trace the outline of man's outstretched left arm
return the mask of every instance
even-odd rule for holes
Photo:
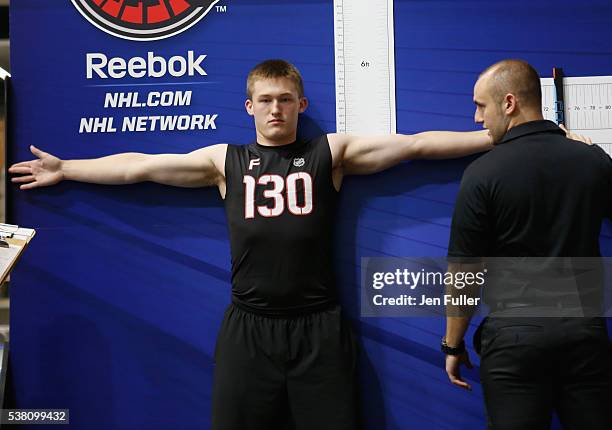
[[[389,168],[405,160],[416,159],[432,159],[455,158],[489,150],[493,147],[487,130],[472,132],[431,131],[410,135],[358,136],[340,134],[329,134],[328,138],[331,148],[334,167],[342,169],[343,174],[370,174]]]

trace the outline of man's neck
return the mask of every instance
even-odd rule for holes
[[[533,121],[542,120],[544,119],[541,112],[521,112],[520,114],[512,118],[509,123],[508,130],[522,124]]]
[[[292,134],[287,137],[276,139],[270,139],[266,138],[257,131],[257,143],[264,146],[280,146],[287,145],[296,141],[297,132]]]

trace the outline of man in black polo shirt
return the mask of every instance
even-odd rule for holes
[[[472,163],[465,171],[453,216],[448,254],[450,272],[482,271],[481,257],[600,257],[599,236],[602,219],[612,217],[612,161],[599,146],[581,145],[567,138],[564,131],[542,117],[540,81],[537,73],[528,63],[518,60],[504,60],[490,67],[482,73],[474,88],[475,121],[489,129],[495,148]],[[525,283],[509,277],[503,291],[485,291],[485,300],[491,307],[491,312],[478,329],[475,345],[481,356],[481,377],[490,429],[550,429],[552,414],[556,410],[565,429],[610,429],[612,405],[611,375],[612,357],[605,321],[601,318],[565,318],[545,311],[564,306],[561,296],[547,295],[550,291],[537,291],[543,283]],[[451,383],[466,389],[472,388],[460,377],[460,365],[471,366],[463,340],[469,321],[469,314],[448,313],[446,334],[441,347],[446,354],[446,370]],[[556,260],[542,258],[525,260],[533,262]],[[595,281],[601,281],[596,272]]]

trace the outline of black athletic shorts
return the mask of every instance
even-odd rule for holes
[[[247,312],[232,304],[227,310],[218,336],[215,354],[215,363],[212,418],[214,430],[281,430],[285,429],[306,430],[355,430],[357,421],[356,365],[357,351],[356,342],[347,322],[342,318],[339,305],[320,312],[289,318],[271,318]]]

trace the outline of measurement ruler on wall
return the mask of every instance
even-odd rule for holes
[[[396,133],[395,80],[393,8],[393,0],[334,0],[335,77],[336,85],[336,116],[337,132],[356,134],[387,134]]]
[[[599,77],[567,77],[563,79],[564,97],[564,114],[565,124],[569,130],[590,137],[593,142],[601,146],[612,157],[612,76],[601,76]],[[543,115],[545,119],[555,121],[555,89],[553,80],[549,78],[541,78]]]

